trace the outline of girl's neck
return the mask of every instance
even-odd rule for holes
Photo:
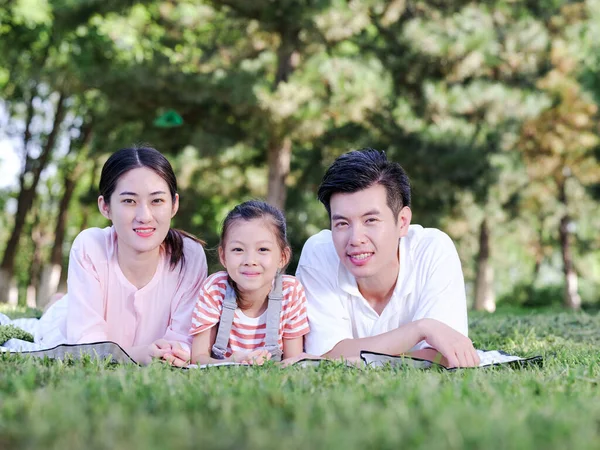
[[[259,317],[268,308],[268,295],[270,291],[270,287],[266,290],[264,289],[248,292],[240,292],[241,297],[240,308],[246,316],[254,318]]]
[[[137,289],[141,289],[149,283],[155,275],[160,259],[160,247],[148,252],[140,253],[128,251],[128,249],[122,247],[118,247],[117,252],[117,258],[120,269],[129,282],[133,284]]]

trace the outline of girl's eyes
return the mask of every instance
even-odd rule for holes
[[[264,247],[259,248],[259,251],[262,252],[269,252],[270,250],[271,249]]]
[[[236,252],[240,252],[244,251],[240,248],[238,247],[236,248],[232,248],[231,251]]]

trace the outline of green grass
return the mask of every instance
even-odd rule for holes
[[[0,449],[28,448],[159,449],[169,448],[276,449],[332,448],[345,450],[370,448],[483,449],[600,449],[600,314],[547,312],[471,316],[471,334],[478,348],[501,349],[524,356],[544,355],[545,367],[514,370],[505,368],[451,372],[385,369],[354,369],[332,363],[317,368],[239,367],[181,371],[157,363],[145,368],[118,366],[91,361],[65,363],[10,356],[0,357]]]

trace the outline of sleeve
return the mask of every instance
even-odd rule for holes
[[[468,325],[465,286],[460,259],[451,238],[440,231],[438,237],[431,240],[423,251],[421,258],[424,265],[423,277],[419,282],[423,287],[416,312],[413,318],[414,321],[425,318],[435,319],[446,324],[462,334],[468,337]],[[422,349],[430,346],[423,340],[413,349]]]
[[[102,252],[88,234],[83,231],[75,240],[71,248],[68,267],[68,303],[66,327],[67,343],[76,344],[96,342],[108,340],[107,324],[104,318],[104,290],[97,264],[102,264],[102,258],[106,259],[106,255],[102,256]]]
[[[284,312],[283,335],[283,339],[294,339],[306,335],[309,331],[306,304],[306,297],[302,284],[295,279],[294,282],[290,288],[289,296],[290,300],[286,305],[286,311]]]
[[[305,345],[305,352],[316,355],[323,355],[332,349],[340,341],[353,338],[351,321],[349,315],[341,301],[339,293],[326,271],[320,271],[315,268],[299,264],[296,276],[304,287],[307,300],[307,312],[310,331],[306,336]]]
[[[192,314],[191,325],[189,332],[191,336],[198,334],[216,325],[220,320],[225,292],[220,288],[218,284],[214,283],[213,284],[209,278],[202,288],[200,294]]]
[[[179,342],[183,344],[191,345],[191,337],[189,333],[192,317],[192,312],[198,300],[201,288],[207,276],[207,264],[204,250],[200,244],[190,240],[190,245],[193,245],[194,251],[186,253],[186,266],[181,284],[182,293],[174,296],[180,300],[171,304],[171,320],[164,337],[167,340]]]

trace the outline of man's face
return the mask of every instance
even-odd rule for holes
[[[354,193],[335,193],[330,200],[332,237],[336,251],[341,261],[357,280],[358,285],[371,279],[382,278],[386,279],[385,274],[392,271],[398,272],[398,244],[399,238],[407,234],[411,216],[410,208],[405,207],[400,211],[397,220],[386,202],[386,188],[378,183],[368,188]]]

